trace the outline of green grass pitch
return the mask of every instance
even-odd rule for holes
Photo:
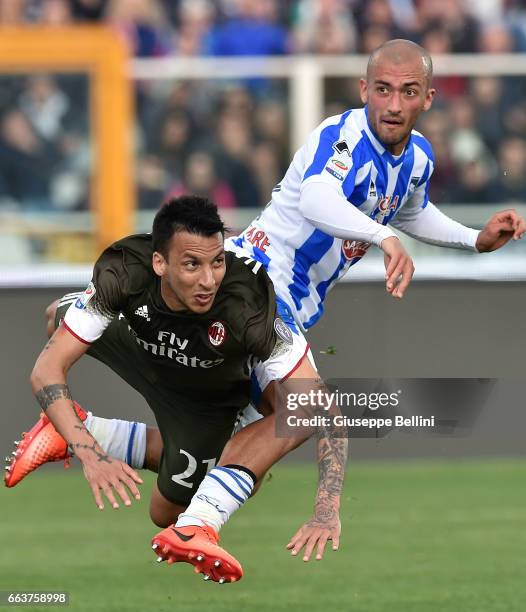
[[[145,477],[142,501],[127,509],[97,511],[80,470],[58,471],[45,467],[12,490],[0,492],[1,523],[0,532],[0,590],[64,590],[70,593],[70,605],[63,610],[102,611],[255,611],[458,612],[523,612],[526,604],[526,461],[497,461],[386,463],[350,464],[342,509],[342,542],[339,552],[327,551],[325,560],[306,564],[299,558],[291,558],[284,544],[310,512],[316,480],[315,465],[279,466],[273,470],[273,477],[222,532],[222,543],[244,564],[245,578],[234,586],[205,583],[187,564],[157,564],[149,542],[158,529],[150,523],[147,513],[151,477]]]

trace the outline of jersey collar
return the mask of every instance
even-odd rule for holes
[[[400,165],[404,160],[408,149],[412,142],[412,133],[402,153],[398,157],[394,157],[383,145],[374,133],[369,123],[368,114],[368,106],[365,104],[364,110],[365,120],[364,131],[371,144],[378,154],[380,156],[393,167]]]

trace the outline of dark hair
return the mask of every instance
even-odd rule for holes
[[[219,215],[216,205],[204,197],[194,196],[189,195],[171,199],[161,207],[154,218],[152,232],[152,240],[153,250],[160,253],[167,259],[170,240],[175,233],[185,231],[189,233],[209,237],[219,232],[224,238],[225,228],[224,224]]]

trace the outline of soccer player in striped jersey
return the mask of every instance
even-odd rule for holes
[[[387,292],[401,299],[411,280],[415,267],[390,225],[423,242],[478,252],[494,251],[513,238],[521,238],[526,229],[525,221],[512,209],[495,214],[480,232],[462,225],[444,215],[429,200],[429,184],[436,161],[429,141],[413,128],[420,114],[431,107],[435,91],[432,87],[432,62],[428,53],[418,45],[408,40],[391,40],[372,53],[368,62],[366,78],[360,81],[361,98],[366,107],[350,110],[325,120],[311,133],[306,142],[296,153],[283,179],[274,189],[269,205],[241,235],[227,242],[227,249],[246,251],[265,266],[273,282],[284,312],[305,331],[313,326],[323,314],[325,297],[332,286],[363,258],[372,244],[380,247],[385,253]]]

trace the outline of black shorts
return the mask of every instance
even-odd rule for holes
[[[89,347],[87,354],[105,364],[142,395],[154,413],[164,446],[160,462],[157,483],[161,494],[171,502],[187,506],[205,475],[217,463],[225,445],[232,435],[238,410],[210,408],[199,402],[199,388],[195,392],[195,397],[179,394],[176,389],[165,386],[152,368],[147,352],[137,350],[137,344],[130,335],[126,318],[115,318],[101,337]],[[60,301],[55,320],[57,326],[74,299],[71,294]]]

